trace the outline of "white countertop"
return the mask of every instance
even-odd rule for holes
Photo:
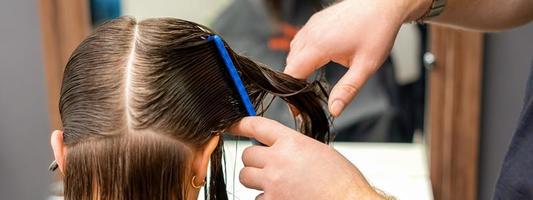
[[[374,143],[357,143],[337,142],[333,144],[336,149],[358,167],[372,185],[399,199],[414,200],[429,200],[433,199],[429,177],[425,147],[421,144]],[[225,149],[227,172],[227,189],[229,194],[229,198],[233,199],[232,193],[235,192],[235,199],[246,200],[253,199],[260,193],[258,191],[246,188],[238,182],[238,173],[243,167],[241,159],[242,152],[245,147],[252,144],[249,142],[239,141],[237,147],[234,141],[225,141]],[[236,148],[238,153],[237,156],[238,160],[235,163],[235,152]],[[235,179],[235,190],[233,190],[233,182]],[[236,176],[232,176],[235,169]]]

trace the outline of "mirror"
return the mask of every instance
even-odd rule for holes
[[[424,120],[426,81],[426,73],[421,58],[427,47],[426,38],[427,33],[425,25],[407,24],[402,27],[389,57],[378,72],[366,84],[352,103],[347,107],[342,116],[333,120],[333,131],[336,136],[333,145],[342,153],[359,167],[371,182],[385,191],[401,199],[431,199],[431,194],[424,142]],[[129,0],[118,1],[121,5],[120,15],[130,15],[139,19],[170,16],[200,23],[212,28],[225,39],[234,50],[271,67],[276,70],[283,70],[291,39],[313,13],[333,1],[309,0],[233,0],[219,1],[199,0],[195,1],[177,0],[157,0],[153,1]],[[237,146],[234,142],[226,141],[226,157],[228,161],[228,177],[233,177],[242,166],[242,162],[233,162],[239,159],[243,148],[249,144],[242,141]],[[280,100],[275,100],[265,115],[293,127],[294,123],[286,104]],[[345,67],[330,62],[321,72],[329,86],[335,84],[346,71]],[[256,194],[242,187],[235,178],[228,178],[228,191],[241,199],[253,199]],[[93,6],[92,13],[99,12],[98,7]],[[92,18],[94,23],[101,20]]]
[[[400,30],[391,53],[380,69],[361,90],[355,100],[347,107],[342,116],[333,120],[333,131],[336,136],[332,145],[357,166],[374,186],[399,199],[432,199],[432,195],[425,142],[426,72],[422,62],[422,56],[427,49],[427,29],[425,25],[413,24],[405,24]],[[313,13],[332,2],[328,0],[201,0],[192,1],[182,0],[89,0],[88,4],[93,28],[107,20],[123,15],[129,15],[141,19],[156,17],[174,17],[192,21],[208,26],[221,35],[234,50],[255,60],[266,64],[276,70],[283,70],[291,39]],[[225,144],[228,193],[238,199],[253,199],[258,192],[244,188],[238,181],[237,173],[242,166],[240,159],[244,147],[251,144],[245,141],[229,140]],[[279,121],[289,126],[293,126],[294,122],[285,104],[279,100],[274,102],[266,116]],[[330,85],[335,84],[347,69],[335,63],[329,63],[321,72],[311,79],[321,76]]]
[[[221,35],[234,50],[262,63],[266,64],[276,70],[282,71],[284,67],[291,40],[299,29],[313,13],[333,1],[322,0],[305,1],[293,0],[289,1],[273,0],[234,0],[216,1],[200,0],[196,1],[174,0],[156,0],[152,1],[128,0],[114,0],[110,1],[92,0],[91,5],[92,23],[96,25],[111,18],[122,15],[129,15],[141,19],[152,17],[174,17],[192,21],[209,26]],[[422,56],[426,49],[426,29],[425,25],[406,24],[401,29],[390,55],[381,68],[366,84],[361,90],[356,98],[347,108],[341,116],[333,120],[333,131],[336,135],[336,141],[355,142],[386,142],[403,143],[422,142],[424,133],[425,88],[426,74],[422,62]],[[277,100],[271,106],[266,116],[280,121],[289,126],[293,126],[294,122],[286,106],[281,100]],[[335,63],[329,63],[321,72],[330,87],[338,81],[347,69]]]

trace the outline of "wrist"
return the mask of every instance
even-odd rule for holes
[[[415,21],[420,18],[431,8],[432,0],[404,0],[405,5],[404,8],[406,12],[405,13],[403,21],[405,23]]]

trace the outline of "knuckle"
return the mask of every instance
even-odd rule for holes
[[[269,130],[268,126],[266,126],[263,124],[257,124],[254,130],[255,133],[264,133]]]
[[[265,190],[269,188],[274,184],[275,184],[275,183],[272,176],[271,175],[267,175],[269,176],[266,176],[264,181],[265,185]]]
[[[374,57],[377,57],[373,54],[371,55],[363,55],[361,59],[358,62],[359,67],[361,67],[361,73],[367,76],[368,76],[375,73],[379,68],[381,66],[382,60],[383,59],[378,59]],[[377,56],[381,58],[383,56]]]
[[[290,45],[290,49],[293,49],[297,47],[300,43],[299,41],[301,41],[297,38],[301,37],[301,33],[302,32],[298,31],[295,36],[294,39],[291,40]],[[288,56],[289,59],[292,56]]]
[[[255,131],[258,132],[268,132],[273,127],[279,126],[277,125],[279,124],[275,121],[267,118],[255,118],[257,119],[254,124],[255,124]]]
[[[288,146],[289,147],[290,147],[296,144],[297,142],[297,140],[295,139],[296,138],[290,135],[286,136],[288,137],[285,137],[284,141]]]
[[[286,142],[288,146],[288,147],[292,147],[298,145],[300,143],[300,139],[299,138],[303,135],[298,135],[302,133],[299,133],[297,134],[293,134],[287,135],[284,139]]]
[[[281,177],[278,173],[272,173],[272,174],[269,179],[269,185],[274,186],[278,185],[283,181]]]
[[[263,178],[265,190],[266,190],[274,184],[274,181],[273,176],[275,173],[275,171],[271,168],[264,168],[264,174],[265,174]]]
[[[337,91],[343,94],[355,95],[355,94],[359,92],[359,87],[354,84],[341,84],[343,85],[339,85],[339,88],[338,86]]]
[[[259,119],[260,118],[254,117],[252,118],[250,118],[248,122],[250,130],[252,130],[254,133],[261,132],[262,129],[264,129],[263,124]]]

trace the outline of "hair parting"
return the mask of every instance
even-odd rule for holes
[[[191,182],[193,152],[204,147],[216,134],[220,134],[247,115],[244,107],[213,42],[206,39],[215,33],[206,27],[189,21],[170,18],[160,18],[138,21],[129,17],[122,17],[103,24],[84,40],[72,54],[65,68],[59,106],[63,126],[64,142],[68,149],[65,168],[65,199],[91,200],[96,199],[185,199],[189,196],[187,188]],[[324,108],[326,93],[318,81],[310,83],[270,69],[266,66],[236,53],[224,42],[254,106],[260,115],[265,112],[271,101],[269,96],[280,98],[299,111],[298,130],[308,136],[325,143],[333,139],[329,130],[329,119]],[[205,190],[206,199],[217,200],[228,200],[224,175],[223,140],[220,138],[210,158],[210,171]]]

